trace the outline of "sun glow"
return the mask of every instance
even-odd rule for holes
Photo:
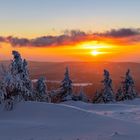
[[[100,54],[101,53],[96,50],[94,50],[90,53],[94,56],[96,56]]]
[[[89,55],[90,54],[92,56],[98,57],[98,59],[100,59],[104,58],[107,54],[110,55],[112,54],[112,49],[115,47],[111,45],[103,42],[99,42],[101,43],[94,41],[90,41],[88,42],[84,42],[84,43],[79,45],[80,48],[84,49],[87,53]]]

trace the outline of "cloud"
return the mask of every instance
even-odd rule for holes
[[[6,38],[6,42],[10,43],[12,46],[28,46],[30,44],[30,40],[25,38],[19,38],[10,36]]]
[[[0,42],[5,42],[5,38],[1,36],[0,37]]]
[[[104,33],[100,34],[101,35],[105,36],[118,37],[128,37],[133,36],[140,35],[140,29],[136,29],[126,28],[122,28],[120,29],[116,30],[118,29],[113,29],[110,31],[108,31]]]
[[[72,30],[74,31],[65,31],[63,35],[55,36],[46,36],[40,37],[30,40],[30,45],[33,46],[57,46],[72,45],[82,41],[86,40],[88,36],[86,33],[80,31],[76,31]]]
[[[13,47],[21,47],[25,46],[24,47],[28,46],[33,47],[43,47],[60,46],[69,45],[73,45],[77,43],[82,41],[87,40],[88,35],[86,33],[79,31],[71,30],[73,31],[65,31],[64,34],[57,36],[45,36],[39,37],[32,39],[24,38],[20,38],[11,36],[7,37],[3,38],[5,37],[0,37],[0,42],[10,43]]]
[[[109,43],[115,43],[126,44],[130,44],[140,42],[140,29],[122,28],[120,29],[112,29],[112,30],[101,33],[88,33],[80,31],[74,30],[70,31],[66,30],[62,35],[56,36],[45,36],[39,37],[32,39],[24,38],[12,37],[14,36],[4,37],[0,36],[0,40],[1,44],[3,42],[11,44],[11,46],[16,47],[49,47],[73,45],[83,42],[88,41],[101,41]]]

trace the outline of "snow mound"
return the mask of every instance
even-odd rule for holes
[[[139,140],[140,136],[139,129],[140,131],[140,124],[132,121],[121,119],[115,116],[114,112],[119,114],[120,108],[122,112],[127,112],[129,108],[133,110],[136,105],[120,104],[115,104],[99,105],[89,104],[81,102],[74,102],[70,101],[62,104],[39,103],[33,102],[23,102],[17,105],[13,111],[5,111],[1,109],[0,114],[0,140],[133,140]],[[110,110],[110,115],[106,115],[101,112],[106,112]],[[139,106],[137,103],[137,107]]]

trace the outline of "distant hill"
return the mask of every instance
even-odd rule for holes
[[[91,94],[92,96],[96,89],[100,89],[102,85],[100,81],[103,79],[103,71],[104,69],[108,69],[110,72],[111,76],[113,80],[113,84],[115,91],[119,86],[121,84],[119,84],[122,80],[122,75],[123,77],[128,68],[130,68],[136,84],[136,88],[140,93],[140,85],[139,87],[140,81],[140,63],[126,62],[31,62],[30,60],[29,65],[30,75],[32,79],[36,79],[41,76],[45,76],[47,80],[57,80],[59,81],[63,79],[65,68],[67,65],[69,67],[70,71],[71,78],[74,83],[80,82],[81,83],[93,83],[93,85],[88,87],[85,87],[85,90],[90,96]],[[9,61],[1,61],[0,63],[2,63],[7,66],[9,65]]]

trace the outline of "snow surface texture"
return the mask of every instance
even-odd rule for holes
[[[94,104],[79,102],[70,101],[59,104],[54,104],[34,102],[22,102],[16,105],[13,111],[4,111],[0,106],[0,140],[140,140],[140,99],[137,99],[133,101],[126,101],[122,103],[110,104]]]

